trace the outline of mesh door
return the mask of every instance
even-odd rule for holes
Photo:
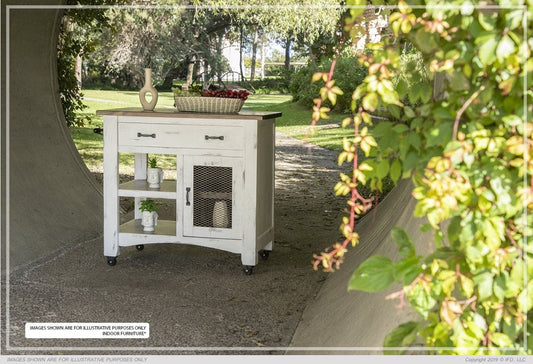
[[[232,167],[206,166],[193,166],[193,225],[199,227],[232,228],[232,198],[233,194],[232,185]]]

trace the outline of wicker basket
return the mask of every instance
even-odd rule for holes
[[[233,98],[207,97],[175,97],[175,103],[176,107],[179,112],[193,112],[216,113],[238,113],[244,104],[244,100]]]

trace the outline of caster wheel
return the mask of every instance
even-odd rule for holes
[[[108,265],[112,266],[116,265],[116,257],[107,257],[107,261]]]
[[[136,245],[136,249],[139,251],[142,251],[144,249],[144,245],[140,244],[141,245]]]
[[[269,257],[270,251],[266,250],[261,250],[259,253],[261,257],[263,260],[267,260]]]
[[[245,275],[251,275],[253,271],[253,266],[244,266],[243,269],[243,273],[244,271]]]

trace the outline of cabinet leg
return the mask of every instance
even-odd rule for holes
[[[270,250],[260,250],[259,253],[260,257],[264,260],[267,260],[269,258]]]

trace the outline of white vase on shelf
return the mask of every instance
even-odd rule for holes
[[[214,205],[213,212],[213,227],[218,228],[228,228],[229,226],[229,222],[228,207],[226,202],[224,201],[216,201]]]
[[[158,91],[153,87],[152,80],[152,68],[145,68],[145,82],[139,93],[140,102],[142,106],[145,111],[153,111],[157,103],[158,99]],[[151,94],[151,100],[147,101],[146,97],[148,93]]]

